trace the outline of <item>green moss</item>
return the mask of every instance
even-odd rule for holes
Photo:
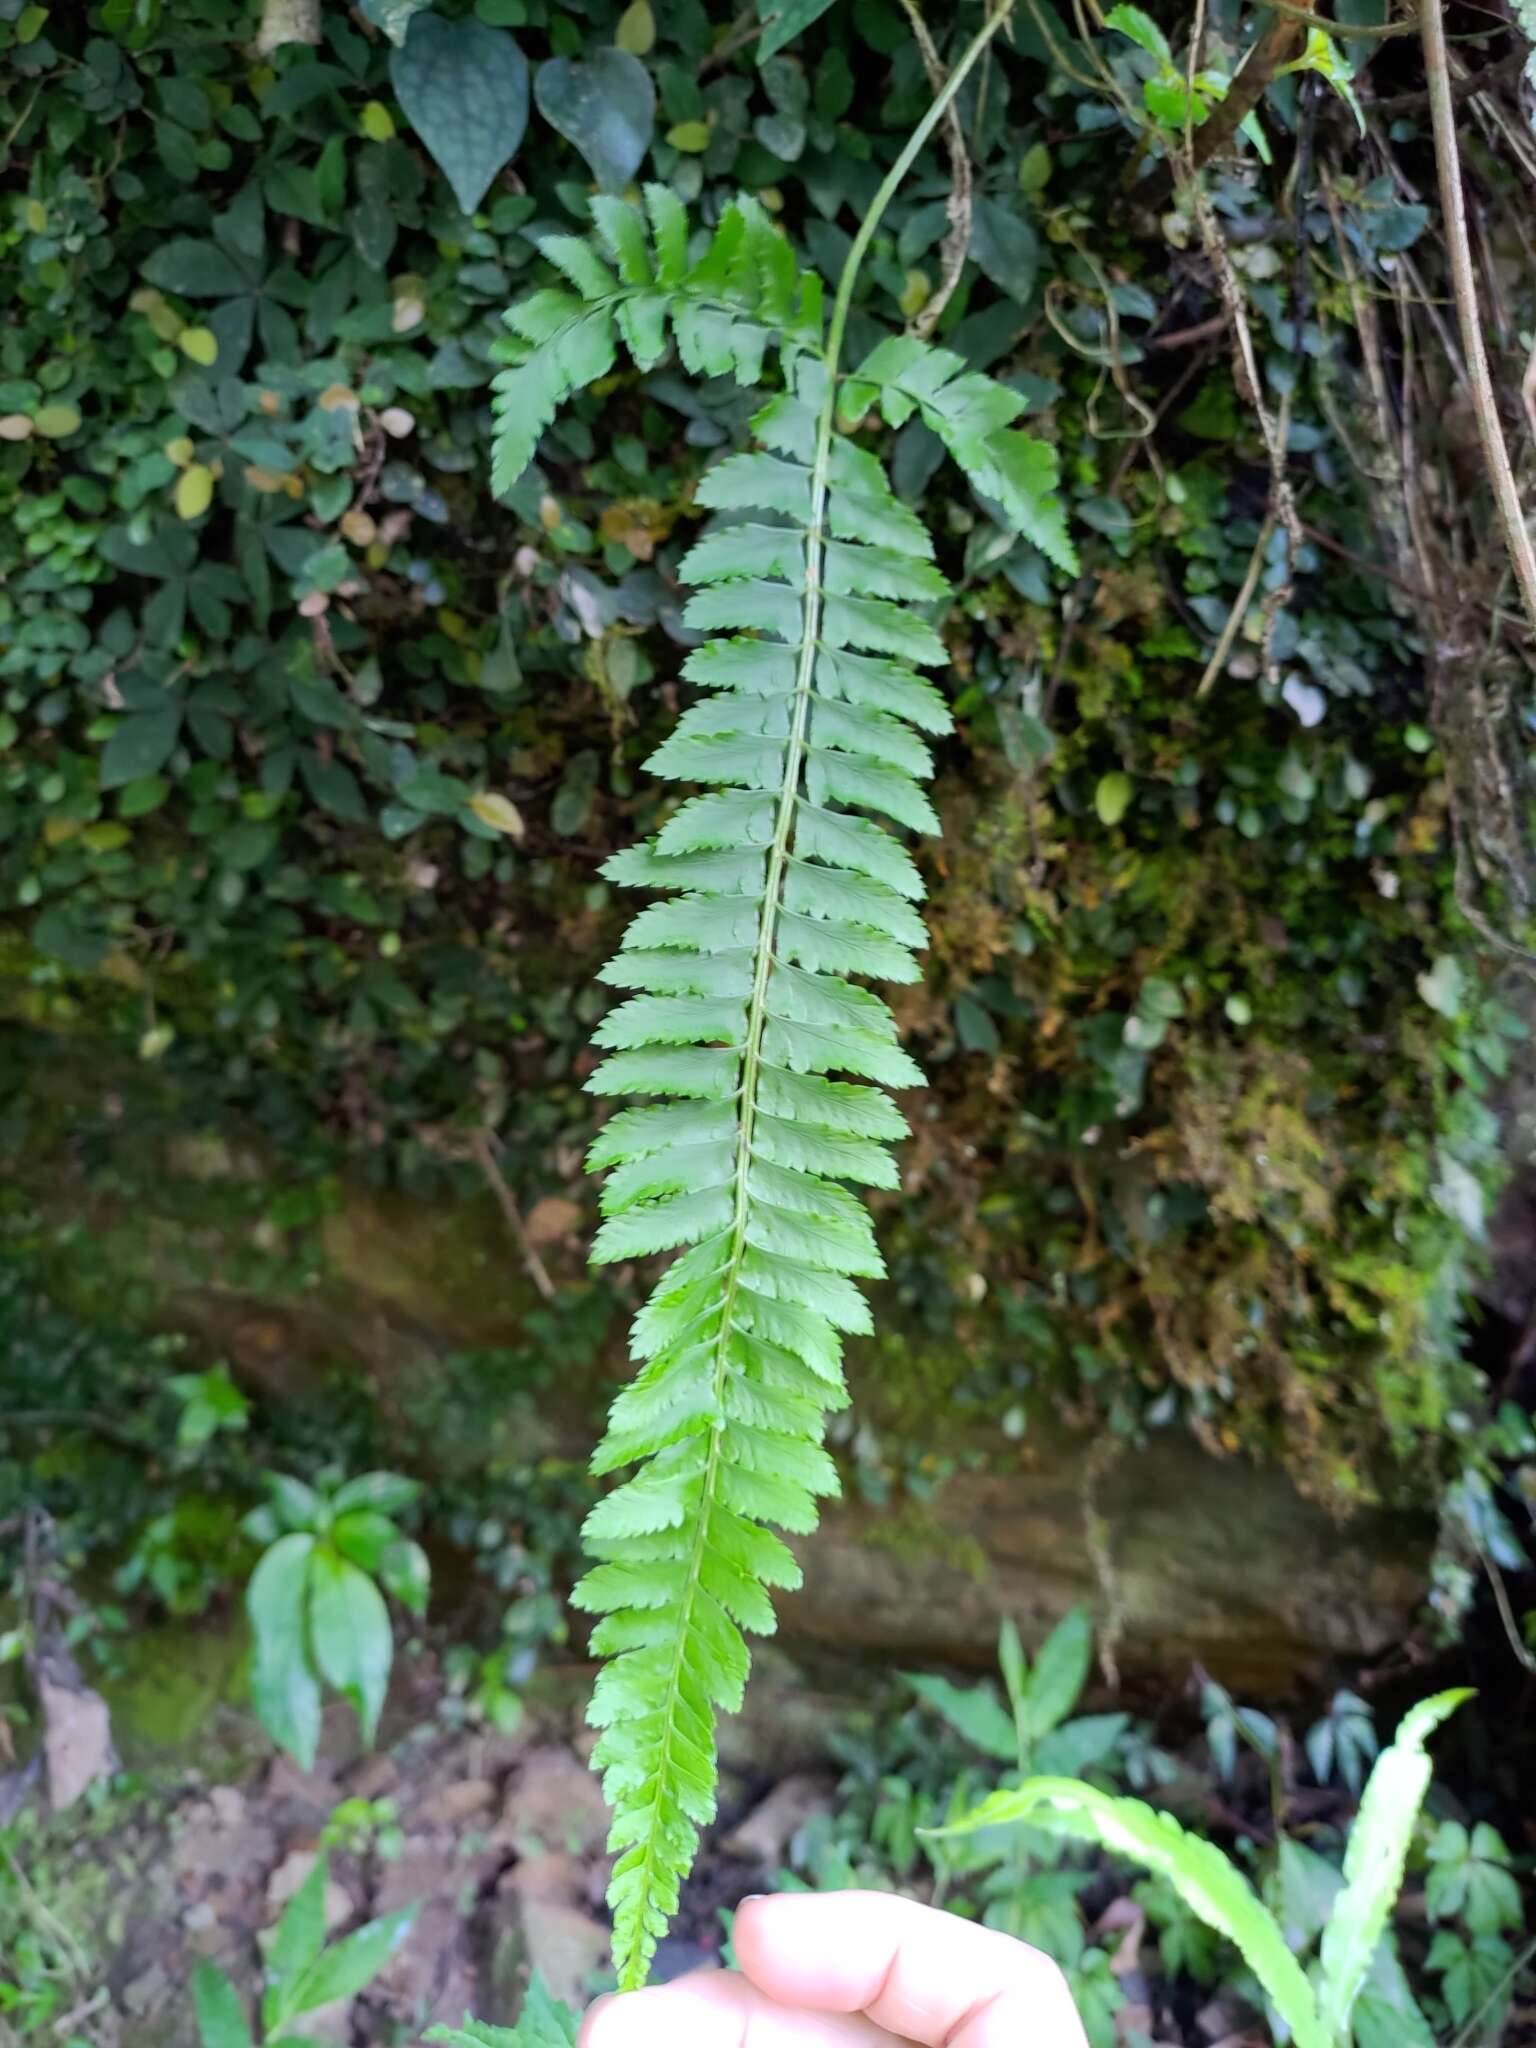
[[[220,1708],[231,1704],[246,1709],[247,1638],[243,1623],[211,1624],[206,1617],[193,1628],[183,1622],[137,1630],[116,1650],[117,1669],[99,1687],[111,1711],[115,1739],[125,1765],[141,1767],[196,1746],[201,1767],[230,1746],[213,1724]]]

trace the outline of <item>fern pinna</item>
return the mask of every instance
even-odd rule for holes
[[[593,1470],[642,1467],[591,1511],[583,1534],[596,1563],[575,1591],[605,1662],[591,1706],[617,1858],[610,1896],[620,1985],[640,1985],[714,1804],[716,1711],[739,1707],[750,1664],[744,1635],[774,1628],[769,1589],[797,1585],[800,1568],[782,1536],[808,1533],[837,1476],[822,1443],[825,1412],[844,1405],[840,1334],[872,1327],[858,1281],[884,1269],[856,1186],[897,1187],[888,1146],[906,1127],[886,1090],[920,1082],[884,1002],[860,983],[918,978],[920,875],[891,826],[929,833],[938,824],[920,784],[932,767],[925,739],[950,725],[941,694],[916,672],[947,658],[926,611],[949,595],[927,532],[848,429],[874,407],[893,425],[917,415],[940,437],[986,500],[1062,567],[1072,567],[1051,449],[1013,426],[1025,400],[947,352],[903,336],[883,341],[850,378],[837,369],[854,276],[883,205],[942,108],[911,139],[853,248],[828,322],[818,284],[756,204],[732,205],[699,251],[675,195],[650,186],[643,210],[612,197],[593,200],[596,240],[551,236],[540,248],[571,286],[537,291],[506,316],[525,347],[495,381],[497,488],[514,484],[566,396],[613,371],[621,343],[643,372],[673,343],[689,373],[777,385],[752,421],[756,445],[706,472],[694,502],[721,516],[679,564],[692,595],[683,618],[705,638],[681,670],[703,693],[647,765],[659,775],[710,788],[683,801],[651,840],[610,860],[608,877],[664,896],[636,916],[602,979],[629,993],[597,1028],[608,1057],[587,1084],[597,1095],[657,1098],[611,1118],[588,1159],[608,1172],[593,1259],[618,1262],[680,1249],[635,1320],[631,1348],[642,1369],[615,1401]]]

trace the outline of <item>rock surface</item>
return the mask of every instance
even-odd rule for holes
[[[1101,1446],[1036,1408],[1023,1441],[1010,1444],[996,1427],[956,1425],[953,1393],[979,1361],[955,1341],[903,1338],[909,1380],[889,1438],[950,1453],[954,1473],[920,1503],[835,1508],[806,1547],[806,1590],[783,1603],[785,1639],[888,1660],[935,1658],[989,1666],[1005,1614],[1034,1642],[1073,1601],[1090,1600],[1126,1674],[1184,1682],[1194,1661],[1231,1686],[1277,1695],[1325,1677],[1331,1662],[1368,1659],[1402,1637],[1423,1597],[1433,1531],[1428,1519],[1367,1510],[1342,1523],[1300,1493],[1281,1470],[1213,1456],[1170,1429],[1105,1465]],[[615,1327],[607,1356],[570,1368],[490,1415],[449,1402],[430,1427],[422,1425],[422,1389],[442,1382],[444,1359],[467,1347],[527,1344],[526,1314],[540,1305],[489,1198],[453,1207],[351,1185],[323,1221],[323,1269],[301,1285],[252,1289],[249,1239],[194,1228],[168,1196],[163,1214],[142,1203],[132,1218],[141,1271],[154,1271],[169,1318],[274,1397],[295,1398],[340,1362],[370,1380],[408,1468],[469,1471],[493,1455],[581,1454],[590,1443],[623,1355]],[[186,1138],[172,1167],[185,1179],[251,1181],[255,1159]],[[890,1364],[853,1344],[849,1360],[858,1413],[880,1415]],[[576,1279],[580,1232],[552,1268],[559,1284]],[[105,1218],[103,1257],[117,1257],[115,1227]]]

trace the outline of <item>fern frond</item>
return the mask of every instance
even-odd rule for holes
[[[594,1563],[572,1598],[597,1619],[592,1647],[605,1661],[590,1708],[617,1858],[610,1895],[620,1986],[640,1985],[714,1805],[716,1714],[739,1707],[750,1664],[746,1637],[774,1628],[771,1591],[800,1583],[785,1536],[808,1533],[838,1477],[822,1443],[825,1414],[843,1405],[841,1335],[872,1328],[859,1283],[885,1270],[857,1187],[896,1187],[889,1147],[907,1128],[888,1091],[920,1083],[886,1003],[861,981],[918,979],[920,876],[896,829],[934,831],[928,738],[949,730],[943,697],[918,671],[947,659],[928,615],[949,593],[924,525],[895,496],[882,465],[837,425],[835,360],[845,296],[824,347],[819,292],[759,208],[738,203],[695,259],[683,212],[668,192],[649,189],[645,212],[609,198],[593,206],[600,248],[557,236],[542,250],[575,289],[538,291],[507,317],[530,350],[496,380],[498,486],[515,483],[561,399],[588,377],[608,374],[620,341],[644,368],[672,335],[685,366],[754,383],[774,364],[783,383],[753,417],[754,448],[722,459],[701,479],[695,503],[718,517],[682,560],[687,624],[706,637],[682,667],[701,694],[646,765],[663,778],[710,787],[683,800],[652,838],[606,863],[608,879],[658,894],[633,920],[601,979],[624,994],[595,1032],[606,1057],[586,1085],[597,1095],[649,1098],[610,1119],[590,1148],[589,1168],[608,1170],[594,1261],[677,1253],[634,1321],[636,1377],[615,1399],[593,1471],[641,1468],[594,1507],[583,1534]],[[1019,399],[939,353],[876,353],[860,374],[892,415],[921,405],[1006,511]]]

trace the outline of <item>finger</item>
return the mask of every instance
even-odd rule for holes
[[[893,2048],[880,2029],[860,2012],[790,2011],[735,1972],[705,1971],[663,1985],[598,2001],[585,2015],[576,2048]]]
[[[735,1920],[734,1943],[740,1964],[751,1981],[773,2000],[832,2013],[864,2013],[881,2028],[933,2048],[1084,2048],[1087,2039],[1062,1974],[1046,1956],[1013,1938],[908,1900],[872,1892],[782,1894],[744,1903]]]

